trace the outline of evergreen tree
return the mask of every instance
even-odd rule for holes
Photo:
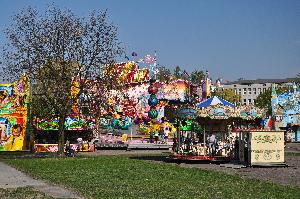
[[[205,76],[204,72],[201,70],[194,70],[191,74],[191,82],[194,84],[198,84],[198,86],[201,82],[201,80],[204,80]]]

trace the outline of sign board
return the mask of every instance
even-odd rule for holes
[[[250,149],[251,157],[251,165],[260,164],[270,164],[274,163],[278,164],[280,163],[284,163],[284,132],[282,131],[259,131],[257,132],[250,132],[250,141],[251,145]]]

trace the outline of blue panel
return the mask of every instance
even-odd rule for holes
[[[210,106],[212,102],[215,97],[218,98],[222,104],[220,105],[226,106],[235,107],[235,105],[217,96],[216,96],[212,97],[196,105],[199,107],[206,107]]]
[[[300,127],[298,127],[297,131],[295,133],[295,141],[300,141]]]

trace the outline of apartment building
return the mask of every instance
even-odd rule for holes
[[[239,102],[243,105],[247,105],[254,104],[256,99],[259,94],[265,92],[266,90],[271,88],[274,83],[281,86],[291,86],[293,81],[294,81],[294,78],[288,78],[284,79],[267,79],[247,80],[240,80],[223,84],[222,88],[225,89],[229,88],[234,89],[237,94],[240,94],[241,98],[241,102]]]

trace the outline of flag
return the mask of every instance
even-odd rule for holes
[[[263,126],[268,128],[272,129],[273,121],[272,122],[272,117],[270,116],[266,118],[265,118],[262,123]]]
[[[273,121],[272,122],[272,117],[269,117],[269,118],[266,125],[268,127],[271,129],[272,129]]]

